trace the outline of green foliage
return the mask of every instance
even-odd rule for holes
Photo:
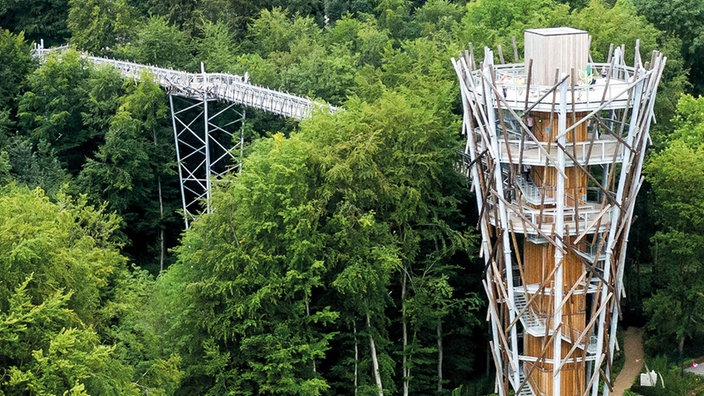
[[[637,11],[630,0],[620,0],[612,7],[600,0],[590,0],[589,4],[584,8],[574,13],[571,21],[575,27],[588,31],[593,37],[591,47],[591,53],[595,62],[605,62],[607,57],[610,44],[618,45],[625,44],[626,48],[626,62],[632,65],[634,57],[632,50],[635,46],[636,40],[640,40],[640,52],[645,57],[644,61],[648,59],[652,50],[658,48],[657,41],[661,33],[643,17],[638,15]],[[597,14],[600,18],[594,18]]]
[[[657,218],[664,227],[684,232],[700,233],[704,227],[704,205],[697,192],[704,188],[704,166],[701,162],[704,158],[704,146],[701,142],[695,147],[689,147],[681,140],[675,140],[666,149],[652,156],[646,168],[653,187],[655,198],[661,204],[655,209]]]
[[[39,304],[34,304],[27,288],[31,282],[31,277],[18,285],[9,301],[9,310],[0,313],[0,354],[7,370],[7,374],[0,386],[0,390],[7,395],[34,393],[43,394],[57,394],[66,391],[72,394],[137,394],[136,389],[129,382],[130,370],[112,358],[113,348],[100,345],[97,335],[93,329],[83,327],[73,311],[66,307],[71,295],[59,291],[48,296]]]
[[[365,15],[371,14],[374,10],[374,6],[377,2],[374,0],[328,0],[324,2],[324,11],[331,21],[336,21],[343,18],[347,15],[353,16],[360,19]]]
[[[286,13],[279,8],[275,8],[271,10],[262,10],[258,18],[251,23],[248,30],[249,35],[254,45],[254,50],[262,56],[267,56],[272,53],[289,52],[293,43],[298,41],[305,40],[308,42],[315,42],[319,39],[320,29],[317,27],[312,18],[297,16],[291,20]]]
[[[36,66],[31,57],[29,43],[24,40],[24,33],[14,34],[7,30],[1,30],[0,36],[0,110],[14,110],[15,105],[15,98],[20,91],[20,87],[25,77]]]
[[[399,39],[410,38],[416,36],[416,27],[411,18],[411,2],[408,0],[378,0],[375,9],[378,21],[379,27],[389,31],[391,36]]]
[[[654,217],[661,228],[652,239],[656,263],[655,272],[659,289],[643,306],[649,318],[648,328],[654,336],[647,342],[658,350],[678,343],[681,354],[686,340],[701,335],[701,322],[704,318],[704,301],[702,297],[704,285],[701,281],[704,268],[704,237],[704,204],[699,193],[704,187],[704,143],[701,136],[703,122],[700,113],[703,101],[685,95],[678,106],[678,113],[673,122],[676,127],[667,146],[651,157],[646,166],[646,173],[652,186],[653,197],[658,203],[654,208]]]
[[[136,21],[136,11],[129,5],[127,0],[68,0],[69,8],[67,22],[72,39],[72,43],[77,48],[97,54],[109,54],[117,43],[126,43],[129,39],[129,34]]]
[[[43,140],[38,143],[35,148],[31,140],[20,137],[14,137],[10,142],[5,151],[10,166],[9,171],[16,183],[31,189],[39,187],[46,192],[49,196],[54,197],[67,182],[71,179],[61,165],[54,151],[48,143]]]
[[[230,32],[225,24],[221,22],[207,22],[202,26],[203,36],[198,42],[196,46],[197,54],[197,58],[204,63],[208,72],[230,72],[235,68],[237,47],[233,36]]]
[[[170,67],[182,70],[192,70],[195,66],[191,56],[191,44],[189,35],[168,22],[166,18],[159,16],[152,16],[136,28],[133,39],[128,43],[118,43],[115,53],[118,57],[135,62],[163,67]]]
[[[512,58],[512,45],[511,38],[516,37],[520,57],[522,53],[523,33],[525,29],[568,25],[569,7],[551,0],[524,0],[514,1],[490,0],[468,2],[466,13],[462,20],[462,31],[457,33],[463,43],[471,42],[475,49],[477,58],[483,58],[482,50],[485,46],[496,49],[497,45],[502,45],[504,56],[508,59]],[[598,32],[590,31],[591,35]]]
[[[92,70],[77,51],[68,51],[61,58],[49,57],[43,65],[34,71],[28,79],[27,90],[20,98],[18,114],[19,124],[35,144],[43,140],[49,142],[64,165],[72,173],[77,171],[83,162],[86,152],[90,152],[100,137],[90,130],[83,127],[83,115],[89,112],[88,103],[82,99],[90,97],[89,78]]]
[[[459,201],[453,194],[461,192],[461,179],[453,171],[456,144],[449,127],[441,119],[444,109],[428,108],[421,98],[390,92],[371,104],[356,100],[347,103],[346,110],[333,115],[319,114],[302,125],[301,131],[286,138],[279,134],[254,144],[236,183],[223,184],[213,198],[214,212],[199,219],[187,233],[177,251],[179,259],[160,280],[173,286],[157,286],[177,299],[168,329],[188,370],[181,392],[218,394],[229,391],[245,394],[257,393],[322,394],[336,387],[341,366],[351,370],[351,330],[356,327],[364,355],[357,363],[360,368],[360,391],[376,389],[370,373],[372,357],[379,361],[382,386],[392,393],[396,387],[398,347],[392,342],[388,326],[399,326],[387,314],[399,302],[394,295],[400,286],[400,275],[408,271],[414,283],[407,296],[408,320],[415,332],[435,334],[435,328],[451,310],[453,291],[445,271],[453,252],[468,251],[469,239],[450,224]],[[406,353],[412,354],[419,374],[435,368],[435,337],[417,336]],[[348,348],[331,355],[328,348],[344,341]],[[377,353],[371,356],[368,348],[372,339]],[[324,359],[329,370],[318,366]]]
[[[701,94],[704,87],[704,76],[697,65],[704,58],[704,26],[702,22],[704,14],[704,4],[698,1],[684,0],[676,0],[665,3],[649,0],[632,0],[641,15],[648,19],[653,25],[667,34],[678,39],[679,45],[677,51],[685,61],[685,68],[690,69],[690,80],[696,94]]]
[[[692,373],[686,373],[682,371],[681,367],[668,361],[666,357],[662,356],[658,356],[647,361],[647,364],[650,369],[655,371],[663,378],[658,378],[658,384],[654,387],[650,387],[632,386],[631,390],[645,396],[663,396],[688,395],[700,394],[704,389],[704,380],[702,377]]]
[[[169,352],[168,339],[163,333],[165,321],[163,317],[169,310],[159,299],[155,298],[155,280],[146,270],[134,267],[131,272],[122,272],[115,282],[114,292],[102,311],[103,320],[114,324],[105,331],[105,338],[115,345],[115,358],[134,369],[135,383],[144,394],[161,395],[173,395],[177,388],[183,375],[180,356]]]
[[[696,98],[690,95],[683,95],[677,103],[677,110],[672,120],[673,128],[672,132],[668,135],[668,139],[662,142],[666,144],[678,141],[682,144],[678,148],[696,150],[704,141],[704,117],[701,113],[704,108],[704,100],[700,97]]]
[[[132,383],[133,370],[116,358],[115,347],[102,344],[100,334],[108,329],[111,318],[105,315],[104,307],[110,306],[119,279],[125,276],[125,261],[113,236],[119,224],[119,219],[87,204],[85,198],[74,199],[59,192],[52,203],[41,191],[6,185],[0,192],[0,308],[0,357],[7,371],[0,384],[2,394],[62,394],[138,394],[137,389]]]
[[[108,208],[119,213],[130,226],[126,233],[132,242],[129,252],[143,265],[148,266],[150,257],[164,255],[159,250],[164,234],[158,231],[176,223],[176,192],[171,181],[174,177],[174,154],[172,131],[166,122],[169,117],[164,92],[146,77],[137,85],[130,82],[125,83],[127,94],[119,98],[120,106],[110,120],[109,128],[105,136],[105,142],[95,154],[95,159],[88,159],[76,180],[80,190],[90,194],[94,202],[107,202]]]
[[[39,40],[44,39],[47,46],[64,44],[68,36],[66,22],[67,8],[67,0],[0,0],[0,26],[17,33],[23,32],[28,39],[32,41],[39,42]]]
[[[202,349],[203,357],[193,356],[189,362],[191,370],[213,378],[213,383],[204,389],[211,394],[221,394],[229,388],[245,394],[258,393],[319,394],[329,387],[314,369],[316,360],[323,357],[333,332],[326,327],[337,318],[337,314],[324,307],[311,306],[312,290],[320,285],[321,277],[327,270],[321,259],[321,236],[316,229],[317,206],[310,183],[316,169],[306,166],[305,158],[313,152],[297,138],[288,143],[280,137],[257,144],[244,166],[248,170],[240,175],[229,191],[222,191],[214,197],[215,212],[197,222],[184,237],[183,246],[178,249],[179,261],[171,271],[184,271],[181,281],[190,284],[186,291],[190,305],[187,309],[191,315],[183,331],[201,330],[211,336],[195,341]],[[237,348],[237,354],[231,354],[226,350]]]
[[[389,46],[393,43],[387,31],[379,29],[374,19],[370,17],[362,20],[356,19],[347,16],[337,22],[334,26],[326,31],[324,38],[329,46],[346,46],[349,51],[359,60],[359,65],[371,65],[376,67],[380,66],[382,53]]]
[[[57,204],[52,203],[39,189],[33,192],[17,187],[9,186],[0,196],[0,219],[0,245],[2,272],[0,276],[0,306],[6,307],[14,288],[22,282],[27,274],[33,273],[38,283],[28,291],[33,299],[40,301],[62,288],[73,292],[68,306],[75,311],[84,323],[100,325],[99,311],[103,294],[107,289],[114,273],[119,272],[125,263],[111,235],[118,226],[119,220],[116,216],[103,213],[101,208],[95,209],[87,205],[84,198],[76,200],[59,194]]]
[[[459,30],[459,24],[466,11],[459,4],[445,0],[429,0],[415,12],[414,19],[419,28],[421,36],[435,36],[445,40],[453,40],[455,31]]]

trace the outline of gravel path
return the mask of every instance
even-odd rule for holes
[[[633,327],[628,327],[624,334],[624,343],[623,348],[625,355],[625,363],[623,368],[616,379],[614,386],[613,396],[623,396],[625,390],[630,388],[634,380],[640,373],[643,366],[643,358],[644,356],[642,338],[642,329]]]

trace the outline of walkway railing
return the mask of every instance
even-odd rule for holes
[[[309,117],[314,108],[326,108],[333,112],[338,108],[298,96],[254,85],[248,81],[248,77],[221,73],[191,73],[171,69],[100,57],[91,56],[86,54],[84,58],[97,65],[110,65],[118,69],[124,77],[138,79],[147,74],[153,76],[153,80],[172,94],[195,99],[215,99],[235,103],[291,118],[300,120]],[[51,53],[68,51],[69,45],[48,49],[38,46],[34,50],[34,56],[43,58]]]

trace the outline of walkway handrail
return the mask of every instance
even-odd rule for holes
[[[314,108],[327,108],[331,112],[337,111],[337,107],[298,96],[255,85],[250,83],[247,75],[243,76],[221,73],[192,73],[131,62],[81,54],[83,58],[95,64],[110,65],[118,69],[123,77],[139,79],[146,73],[152,74],[154,82],[166,89],[171,94],[196,99],[215,99],[243,105],[299,120],[309,118]],[[60,53],[71,49],[68,45],[47,49],[39,45],[34,48],[33,55],[41,59],[52,53]]]

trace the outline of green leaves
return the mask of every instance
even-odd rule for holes
[[[645,167],[647,179],[651,183],[653,196],[657,205],[653,206],[654,217],[660,228],[651,239],[651,249],[655,259],[654,277],[659,290],[643,304],[649,318],[648,327],[654,336],[649,343],[658,350],[673,345],[675,339],[679,344],[681,354],[685,340],[701,335],[701,323],[704,319],[704,284],[701,280],[704,273],[704,201],[700,196],[704,186],[704,121],[701,117],[702,99],[683,96],[678,106],[678,112],[672,121],[676,128],[664,142],[668,145],[651,156]]]
[[[136,394],[136,390],[129,382],[130,370],[112,359],[113,348],[100,344],[96,332],[91,328],[85,328],[74,312],[67,307],[71,294],[60,291],[48,296],[38,305],[33,304],[27,289],[33,281],[31,276],[15,289],[14,294],[10,297],[8,310],[0,313],[0,358],[4,363],[8,374],[0,385],[0,391],[10,395],[31,392],[42,394],[59,394],[66,390],[72,394],[87,394],[86,389],[92,393],[109,394]]]
[[[182,70],[191,70],[195,69],[193,62],[190,55],[191,45],[188,35],[171,24],[163,16],[152,16],[137,28],[132,41],[119,44],[115,51],[116,55],[134,62],[165,67],[170,67]]]
[[[68,28],[71,33],[72,43],[77,48],[96,54],[106,55],[111,53],[117,43],[128,41],[130,32],[133,28],[137,18],[136,11],[129,4],[127,0],[68,0],[69,9],[67,20]]]
[[[86,323],[97,323],[97,308],[100,304],[100,295],[112,273],[124,265],[124,259],[120,256],[115,243],[106,238],[101,240],[90,236],[89,229],[101,228],[108,234],[117,220],[111,216],[101,215],[93,225],[83,229],[81,211],[87,210],[85,201],[63,201],[61,207],[50,202],[41,191],[30,192],[17,187],[10,187],[1,193],[0,226],[0,265],[3,269],[0,279],[0,304],[5,305],[10,298],[11,290],[23,280],[25,274],[32,273],[39,282],[31,291],[33,298],[41,300],[61,287],[73,292],[71,305]]]

